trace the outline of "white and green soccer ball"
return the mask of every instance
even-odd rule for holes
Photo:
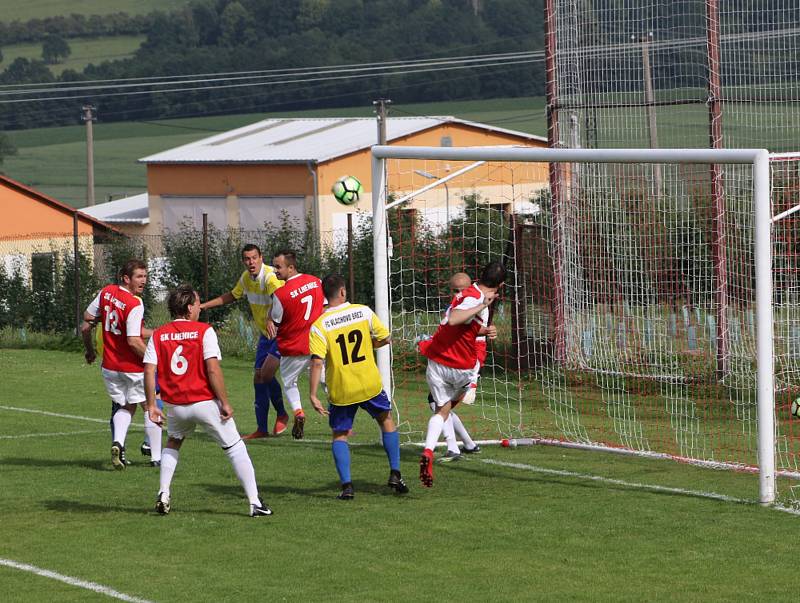
[[[793,418],[800,419],[800,398],[796,398],[792,403],[790,409],[790,413]]]
[[[358,202],[361,194],[363,193],[363,188],[361,183],[355,176],[342,176],[332,185],[332,192],[335,198],[340,204],[348,206],[352,205]]]

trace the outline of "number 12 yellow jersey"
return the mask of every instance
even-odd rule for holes
[[[381,378],[374,358],[372,339],[383,340],[389,337],[389,331],[369,307],[358,304],[345,303],[325,311],[313,324],[310,333],[310,355],[324,359],[326,372],[325,377],[330,403],[339,406],[349,405],[364,402],[378,395],[383,389]]]

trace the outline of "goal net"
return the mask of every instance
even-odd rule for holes
[[[488,354],[479,379],[475,406],[459,407],[459,414],[475,439],[531,438],[538,442],[593,447],[669,457],[698,464],[760,472],[760,499],[771,502],[775,494],[776,451],[781,472],[797,471],[797,444],[790,421],[779,421],[775,442],[774,410],[787,415],[800,340],[799,282],[778,279],[773,337],[769,163],[766,151],[674,150],[579,150],[557,149],[373,147],[376,309],[391,325],[393,346],[378,357],[385,383],[391,383],[403,433],[412,441],[422,440],[430,411],[426,402],[425,361],[415,345],[434,332],[452,295],[448,284],[453,273],[466,272],[474,280],[488,261],[503,260],[509,276],[491,316],[499,336],[488,344]],[[796,171],[781,180],[787,206],[798,205],[800,174]],[[774,243],[781,258],[792,261],[794,240],[790,230]],[[712,181],[724,181],[724,195],[712,194]],[[773,381],[773,350],[780,352]]]
[[[672,0],[668,2],[595,2],[587,0],[545,0],[548,98],[554,146],[577,148],[641,147],[660,148],[765,148],[773,152],[795,151],[800,130],[800,3],[793,0]]]

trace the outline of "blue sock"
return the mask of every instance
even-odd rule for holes
[[[332,450],[336,468],[340,478],[340,483],[345,484],[351,482],[350,467],[350,452],[348,442],[341,440],[335,440],[332,444]]]
[[[269,389],[269,394],[271,402],[278,416],[287,415],[283,400],[281,387],[277,378],[273,378],[267,385]]]
[[[269,406],[269,391],[268,384],[258,383],[254,384],[255,394],[254,408],[256,417],[258,430],[265,433],[269,432],[268,420]]]
[[[382,438],[383,446],[387,455],[391,469],[399,471],[400,467],[400,457],[399,434],[398,430],[393,432],[382,432]]]

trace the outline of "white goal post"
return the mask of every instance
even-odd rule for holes
[[[372,196],[374,259],[375,309],[379,317],[391,329],[393,315],[390,294],[390,257],[392,242],[389,233],[386,207],[389,193],[387,169],[387,160],[402,160],[516,162],[574,165],[585,164],[734,164],[751,166],[752,200],[755,325],[757,421],[757,459],[759,475],[760,500],[763,504],[774,503],[776,496],[776,479],[775,394],[773,348],[773,305],[770,181],[769,153],[762,149],[561,149],[490,147],[412,147],[372,146]],[[385,347],[377,350],[378,365],[388,394],[394,387],[391,351]],[[552,251],[556,257],[565,251],[557,248]]]

